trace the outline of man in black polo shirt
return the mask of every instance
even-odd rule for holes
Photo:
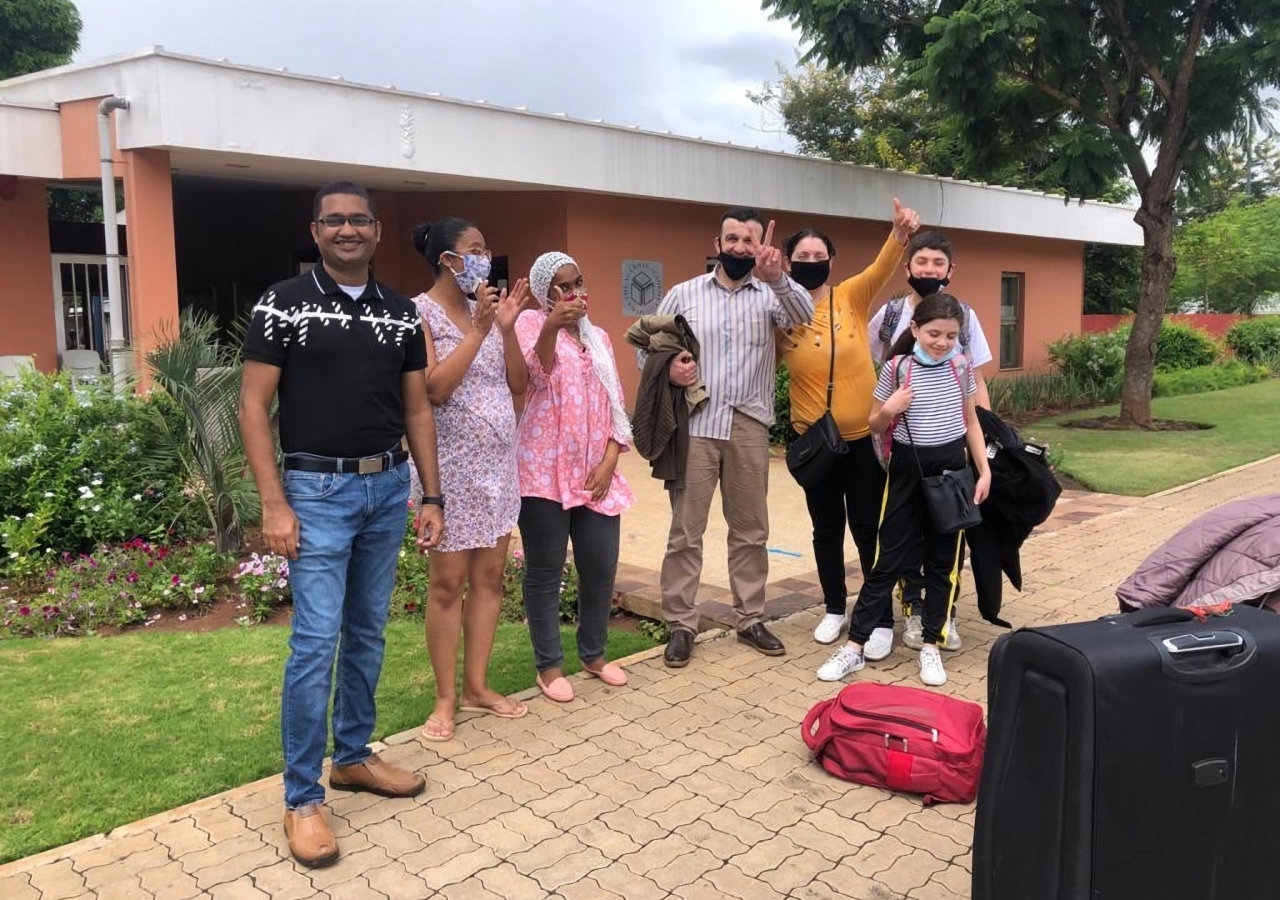
[[[292,855],[307,866],[327,865],[338,859],[337,843],[323,813],[324,788],[319,784],[328,733],[327,711],[337,656],[337,689],[333,699],[333,761],[329,787],[397,797],[414,796],[426,787],[422,776],[384,763],[367,747],[375,722],[374,696],[383,660],[384,634],[399,551],[405,535],[410,479],[406,448],[411,451],[427,495],[416,523],[420,549],[436,546],[444,529],[434,422],[425,382],[426,349],[419,318],[411,301],[371,278],[369,266],[382,232],[373,203],[363,186],[336,181],[315,194],[311,232],[324,262],[310,272],[271,286],[255,307],[244,345],[245,368],[240,405],[241,432],[262,501],[264,538],[271,552],[289,557],[294,609],[282,701],[282,733],[285,768],[285,828]],[[277,468],[269,420],[271,401],[278,392],[284,477]]]

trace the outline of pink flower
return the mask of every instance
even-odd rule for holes
[[[139,574],[135,571],[131,571],[125,578],[126,582],[130,584],[135,584],[139,579]]]
[[[30,616],[31,612],[31,608],[25,605],[18,608],[18,612],[20,616],[25,617]]]
[[[181,586],[181,580],[179,575],[176,574],[171,577],[171,584],[174,586]]]

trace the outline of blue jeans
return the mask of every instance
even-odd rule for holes
[[[327,710],[333,692],[334,766],[354,765],[367,758],[375,719],[375,693],[383,661],[384,633],[400,548],[405,535],[410,477],[407,462],[377,474],[325,474],[289,470],[284,473],[284,492],[301,525],[298,558],[290,563],[293,609],[290,655],[285,668],[281,718],[285,773],[285,804],[292,809],[324,800],[324,790],[319,784],[328,733]],[[337,688],[332,690],[335,655],[337,659]]]

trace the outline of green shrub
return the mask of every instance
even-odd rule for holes
[[[1175,371],[1156,372],[1153,383],[1153,396],[1162,397],[1208,392],[1256,383],[1269,377],[1270,371],[1264,366],[1247,364],[1238,360],[1231,360],[1219,364]]]
[[[182,484],[176,459],[149,467],[143,461],[156,454],[156,420],[167,421],[174,430],[181,430],[181,416],[164,394],[114,396],[108,381],[73,385],[69,377],[29,371],[17,379],[0,379],[0,522],[7,523],[3,563],[12,575],[22,558],[49,550],[79,552],[91,550],[98,544],[140,537],[161,538],[173,520],[165,499],[181,495]]]
[[[1280,315],[1268,315],[1248,318],[1240,321],[1229,330],[1225,338],[1225,344],[1240,359],[1247,363],[1269,365],[1274,371],[1276,362],[1280,360]]]
[[[770,442],[776,444],[786,444],[789,434],[791,421],[790,384],[789,370],[780,365],[775,376],[775,395],[774,399],[775,415],[775,422],[770,431]]]
[[[1048,345],[1050,361],[1058,372],[1080,385],[1108,385],[1114,382],[1118,384],[1123,375],[1128,329],[1123,327],[1104,333],[1070,335]]]
[[[1075,378],[1059,373],[1042,373],[995,378],[988,382],[989,394],[994,412],[1002,416],[1018,416],[1037,412],[1062,411],[1095,404],[1111,402],[1118,397],[1120,382],[1117,377],[1109,382],[1083,383]]]
[[[1191,326],[1166,321],[1162,326],[1157,342],[1156,361],[1157,368],[1167,371],[1187,370],[1212,365],[1221,352],[1216,341],[1206,333]]]

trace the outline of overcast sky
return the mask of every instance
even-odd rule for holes
[[[162,44],[167,50],[314,75],[341,75],[351,81],[394,85],[404,89],[554,113],[773,149],[791,149],[791,141],[744,95],[776,77],[776,63],[795,64],[800,39],[787,22],[771,22],[756,0],[490,0],[472,3],[394,0],[361,3],[349,0],[75,0],[84,22],[77,62]]]

